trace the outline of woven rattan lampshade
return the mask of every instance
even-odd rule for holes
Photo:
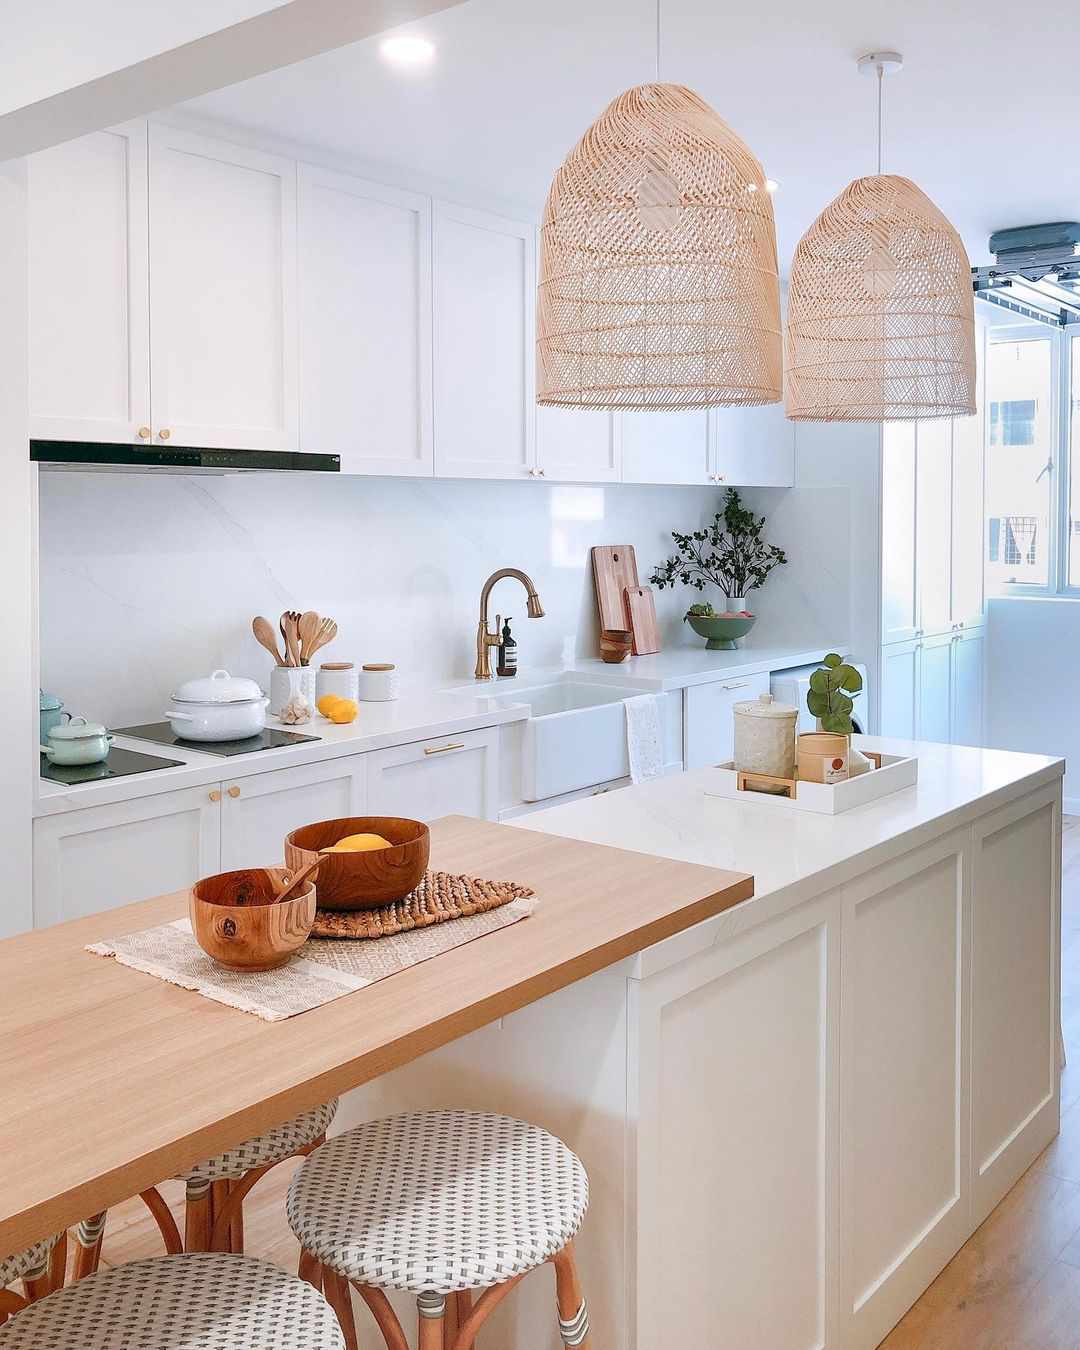
[[[772,205],[760,164],[739,137],[694,92],[677,84],[655,83],[633,87],[612,102],[569,155],[552,183],[543,216],[537,315],[538,403],[553,406],[673,409],[778,402],[782,392],[782,358],[777,261]]]
[[[921,419],[972,414],[975,410],[974,304],[969,262],[960,237],[942,213],[914,183],[903,177],[881,174],[854,180],[819,216],[797,246],[791,271],[786,340],[786,416],[795,421],[873,421]]]

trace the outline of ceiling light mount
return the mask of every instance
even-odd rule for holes
[[[903,67],[903,56],[897,51],[873,51],[858,58],[857,67],[861,74],[878,78],[892,75],[898,73]]]

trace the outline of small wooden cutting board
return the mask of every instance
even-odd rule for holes
[[[598,610],[601,629],[625,629],[629,626],[625,605],[625,591],[629,588],[637,588],[639,584],[635,553],[632,545],[620,546],[594,546],[591,551]]]
[[[661,649],[656,618],[654,594],[650,587],[626,587],[625,596],[625,605],[628,623],[633,635],[633,655],[658,653]]]

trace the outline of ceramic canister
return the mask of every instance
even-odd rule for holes
[[[316,670],[310,666],[285,667],[279,666],[274,668],[271,674],[269,713],[276,718],[289,702],[298,695],[302,696],[306,702],[314,707],[316,702]]]
[[[823,732],[803,733],[798,738],[798,773],[801,780],[830,784],[847,781],[849,777],[849,738],[845,735]]]
[[[362,666],[359,677],[359,698],[363,701],[389,701],[397,699],[399,695],[399,679],[395,665],[386,663],[370,663]]]
[[[734,707],[734,761],[736,770],[788,779],[794,778],[797,708],[775,701],[771,694],[763,694],[757,699],[736,703]]]
[[[327,695],[334,695],[340,698],[356,701],[358,697],[358,679],[354,664],[350,662],[323,663],[319,668],[316,680],[316,701],[320,700]]]

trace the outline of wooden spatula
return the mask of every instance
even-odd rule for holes
[[[264,616],[256,616],[252,623],[252,630],[257,641],[274,657],[276,665],[283,666],[285,661],[280,652],[272,625]]]
[[[275,897],[275,903],[280,903],[294,897],[308,877],[316,871],[323,861],[323,854],[320,855],[300,869],[290,881],[286,882],[283,888]]]

